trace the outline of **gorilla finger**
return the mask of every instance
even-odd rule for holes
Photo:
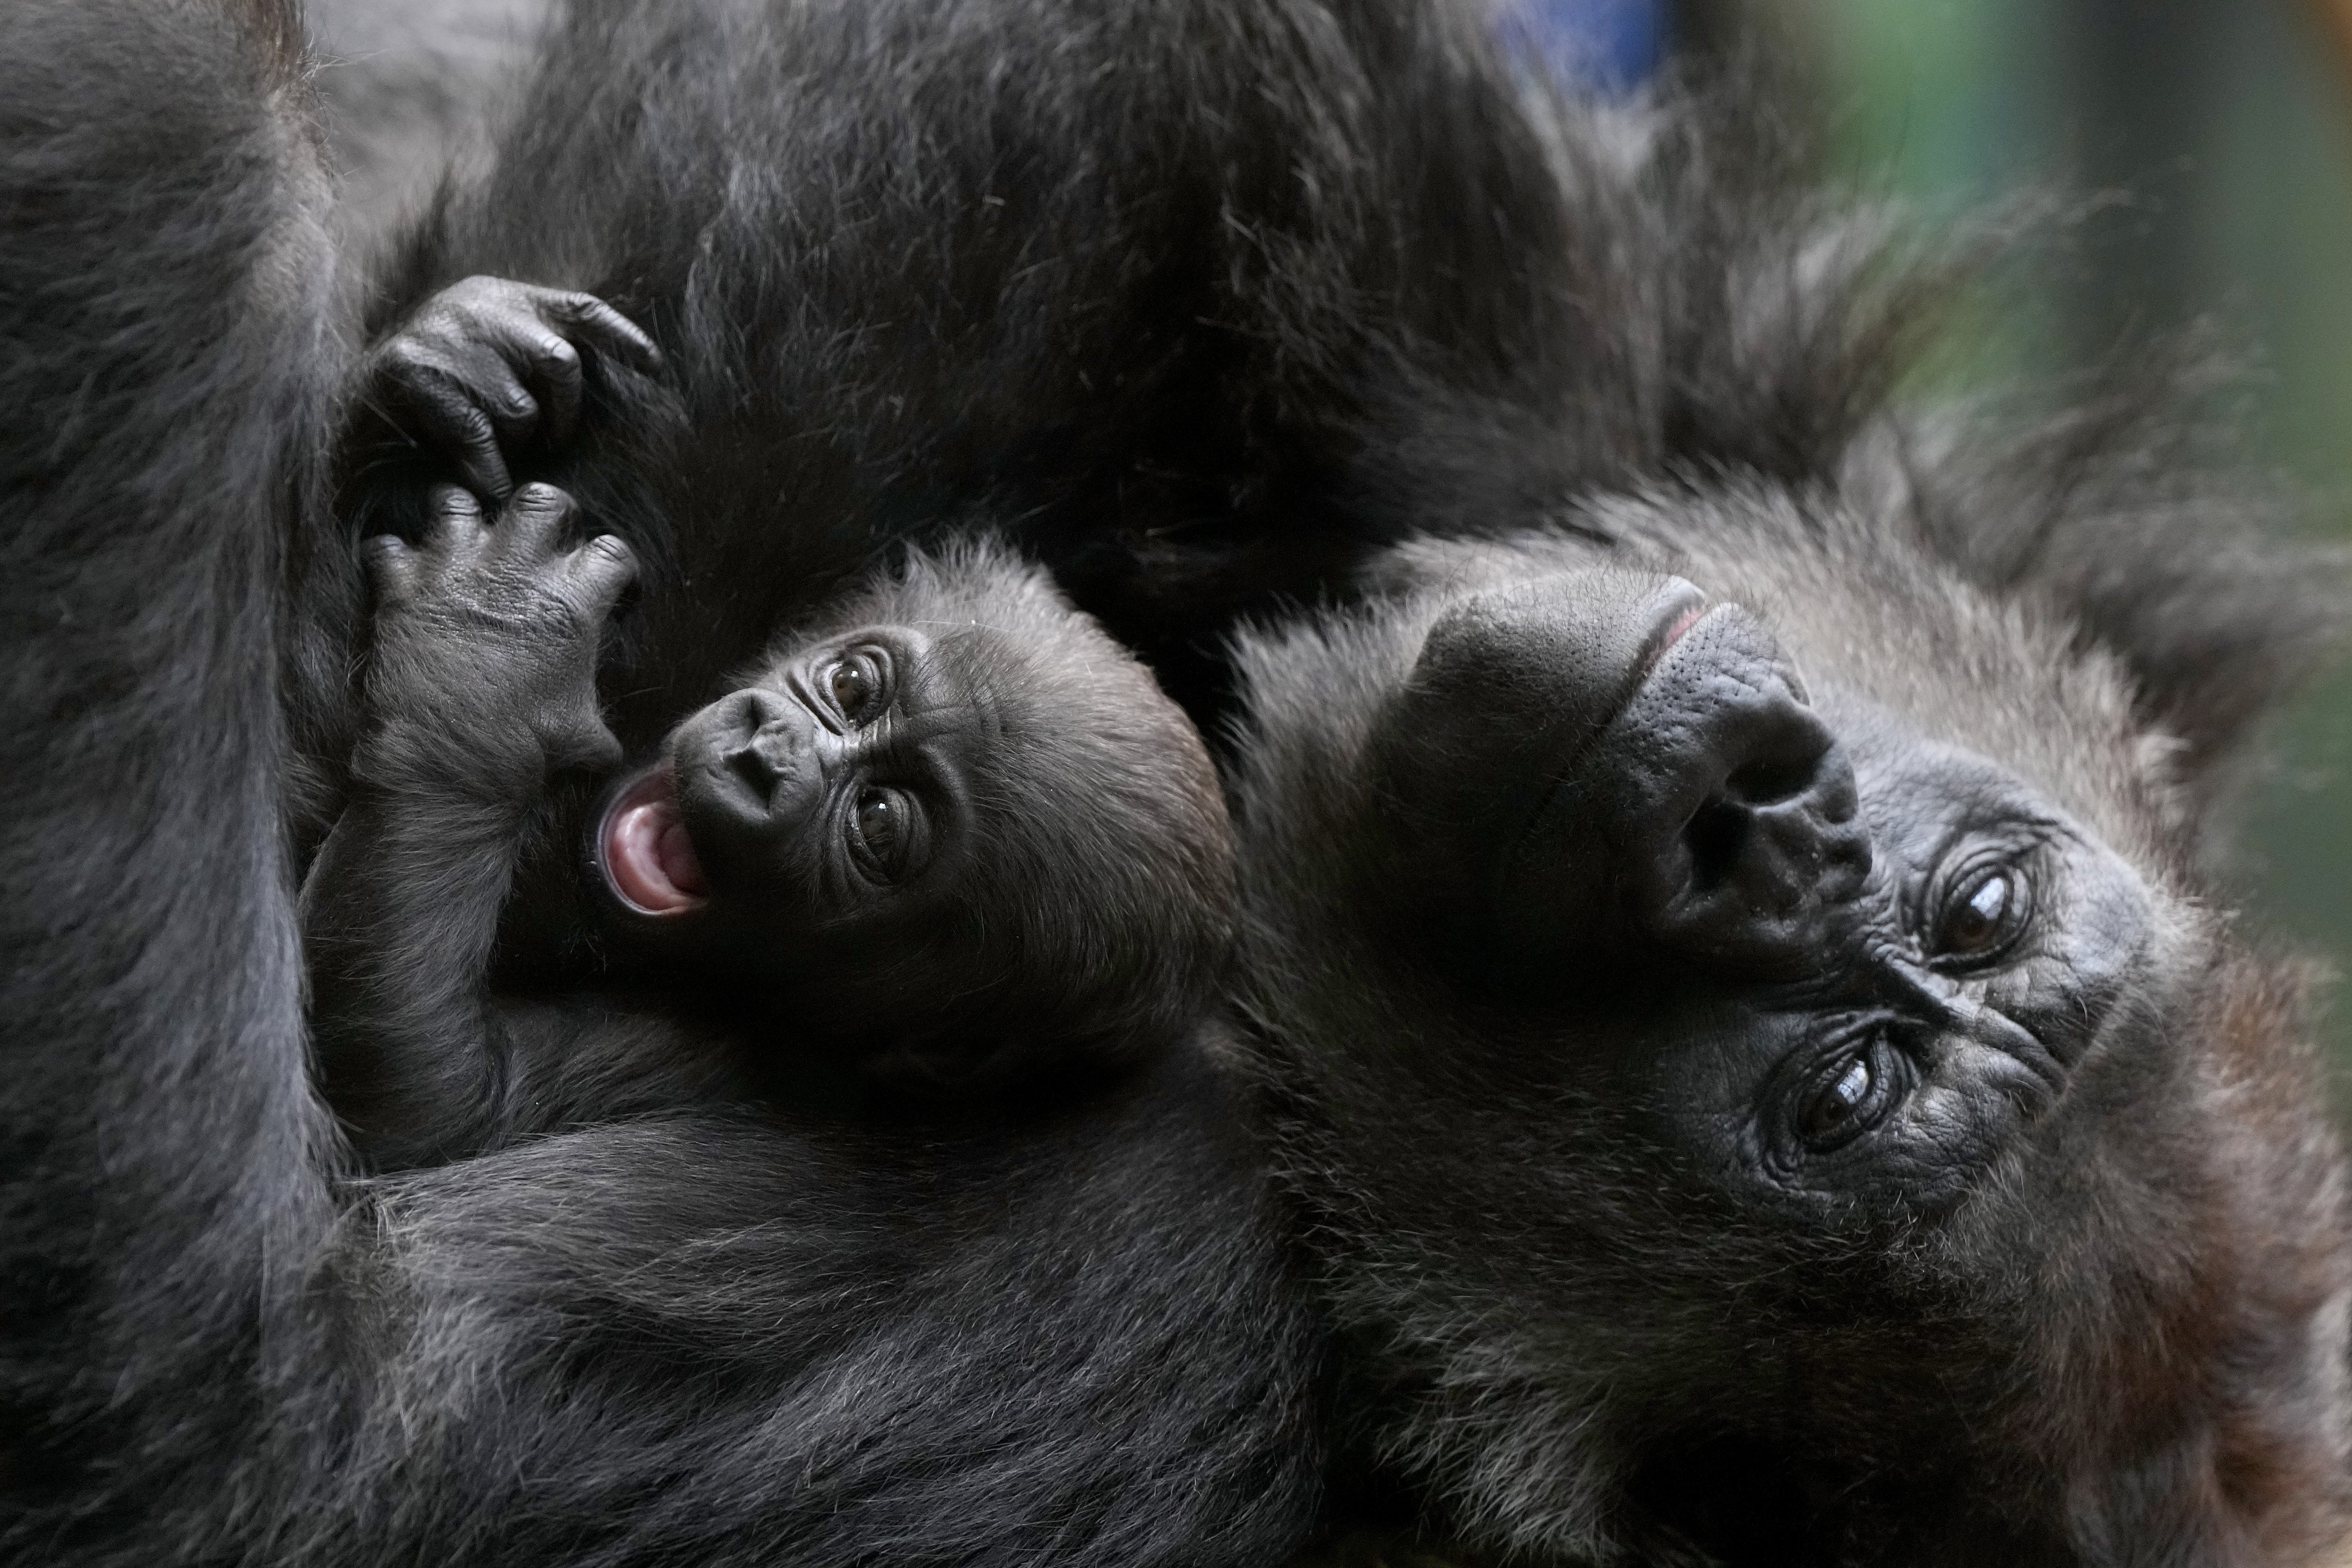
[[[386,413],[415,439],[455,456],[468,485],[496,498],[510,488],[494,426],[487,418],[483,405],[522,400],[535,417],[536,411],[509,366],[494,353],[478,353],[466,342],[452,348],[404,337],[380,352],[373,379]]]
[[[496,429],[488,415],[463,389],[451,383],[439,384],[432,396],[420,399],[420,411],[425,415],[434,439],[455,453],[461,475],[468,488],[493,500],[503,500],[513,489]]]
[[[480,506],[473,493],[456,486],[435,486],[428,497],[429,515],[423,540],[425,549],[453,557],[471,554],[479,549],[484,531]]]
[[[503,510],[497,532],[498,548],[505,556],[536,559],[552,552],[554,543],[576,508],[568,493],[541,481],[521,486]]]
[[[534,407],[545,413],[541,437],[551,447],[559,447],[569,440],[576,425],[583,396],[583,375],[581,353],[569,341],[552,331],[535,325],[511,341],[516,353],[528,366],[533,384],[539,388],[541,401]]]
[[[572,584],[582,606],[599,618],[610,611],[622,594],[637,577],[637,563],[633,550],[619,537],[602,533],[572,552],[566,561]]]
[[[543,307],[550,319],[569,328],[573,335],[599,353],[646,374],[655,374],[662,365],[662,355],[652,339],[619,310],[594,296],[574,292],[556,293]]]
[[[455,363],[444,375],[454,386],[441,395],[445,404],[451,394],[474,405],[488,417],[503,447],[518,447],[530,440],[541,426],[541,405],[524,384],[523,370],[516,362],[522,351],[497,342],[475,342],[465,344],[453,357]]]
[[[380,534],[362,540],[361,551],[363,566],[379,604],[401,603],[413,595],[418,580],[415,553],[395,534]]]
[[[368,377],[377,394],[396,402],[413,402],[423,385],[443,369],[443,357],[435,347],[415,335],[404,333],[374,350]]]

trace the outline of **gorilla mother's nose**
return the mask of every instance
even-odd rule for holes
[[[1630,912],[1661,942],[1697,956],[1776,967],[1822,950],[1826,920],[1864,888],[1873,858],[1850,762],[1825,723],[1808,704],[1801,679],[1769,631],[1742,607],[1726,604],[1707,612],[1668,652],[1604,739],[1601,761],[1617,775],[1595,795],[1607,801],[1620,886],[1633,904]]]
[[[1496,890],[1492,932],[1498,964],[1544,990],[1587,984],[1630,948],[1664,947],[1686,960],[1768,972],[1805,966],[1832,947],[1830,921],[1865,885],[1873,857],[1850,763],[1826,725],[1808,704],[1801,679],[1769,630],[1742,606],[1718,603],[1671,637],[1592,744],[1550,784],[1548,798],[1515,847]]]

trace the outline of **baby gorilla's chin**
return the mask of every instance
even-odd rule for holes
[[[660,917],[686,912],[708,903],[707,881],[678,810],[672,775],[667,765],[656,765],[624,788],[607,809],[598,834],[598,857],[609,886],[624,903],[638,912]]]

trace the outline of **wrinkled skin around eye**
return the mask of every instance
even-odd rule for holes
[[[769,977],[845,961],[821,953],[892,940],[878,934],[923,918],[950,893],[961,865],[964,778],[985,715],[952,672],[926,664],[924,637],[908,628],[884,627],[788,653],[753,681],[692,715],[672,732],[659,763],[620,791],[592,846],[626,930],[673,952]],[[680,861],[690,861],[691,897],[678,888]],[[632,810],[658,820],[627,832]]]

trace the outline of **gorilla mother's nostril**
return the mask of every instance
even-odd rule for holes
[[[1653,942],[1739,966],[1779,967],[1824,951],[1823,924],[1864,889],[1872,858],[1851,766],[1769,629],[1739,605],[1719,602],[1687,622],[1659,615],[1660,592],[1652,588],[1606,672],[1633,689],[1598,732],[1580,744],[1567,773],[1545,774],[1548,795],[1514,842],[1492,887],[1485,968],[1548,989],[1591,958]],[[1470,712],[1493,728],[1500,703],[1468,686],[1415,711],[1415,737],[1441,729],[1454,711]],[[1528,682],[1528,728],[1541,721],[1533,697],[1587,679],[1563,658]],[[1415,674],[1417,694],[1438,695],[1442,647],[1435,629]],[[1653,664],[1644,661],[1645,642],[1662,624],[1670,631]],[[1410,799],[1431,799],[1433,773],[1411,777]],[[1465,748],[1458,742],[1428,753],[1448,763]],[[1496,660],[1478,666],[1491,683]]]
[[[1761,753],[1735,764],[1689,816],[1656,869],[1653,910],[1660,935],[1681,946],[1728,959],[1759,962],[1819,949],[1822,921],[1861,890],[1870,868],[1872,847],[1857,818],[1858,798],[1850,763],[1816,716],[1784,694],[1759,711],[1737,717],[1720,740],[1761,746]],[[1713,767],[1727,760],[1717,751]]]
[[[1683,841],[1690,861],[1689,878],[1695,888],[1710,889],[1727,879],[1753,826],[1749,812],[1719,798],[1704,805],[1683,831]]]
[[[1732,771],[1724,783],[1724,799],[1745,806],[1759,807],[1792,797],[1813,784],[1822,755],[1816,751],[1801,758],[1787,755],[1760,757],[1743,763]]]
[[[1684,951],[1742,964],[1770,964],[1822,949],[1823,921],[1863,889],[1872,859],[1852,767],[1822,717],[1807,704],[1794,669],[1765,627],[1735,606],[1722,606],[1697,626],[1622,717],[1622,762],[1611,829],[1636,915],[1657,938]]]
[[[1739,869],[1743,858],[1754,854],[1753,832],[1758,811],[1796,798],[1816,784],[1822,754],[1818,750],[1801,758],[1787,755],[1760,757],[1738,765],[1726,777],[1720,791],[1703,804],[1682,831],[1684,847],[1689,858],[1689,878],[1695,889],[1712,889],[1730,879]]]

